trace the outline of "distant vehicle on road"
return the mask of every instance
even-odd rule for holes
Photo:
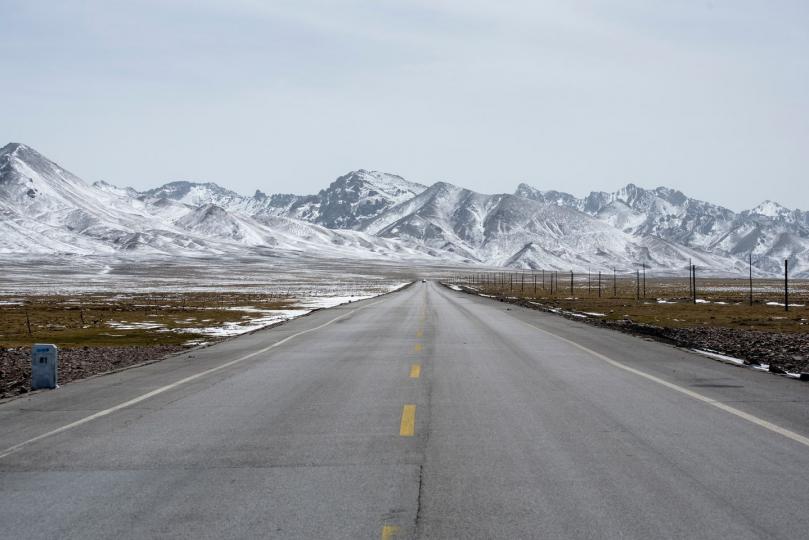
[[[422,283],[426,283],[426,279],[422,279],[421,281]]]

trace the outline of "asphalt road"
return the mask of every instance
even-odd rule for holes
[[[88,380],[0,404],[0,537],[5,538],[512,538],[807,538],[809,527],[809,384],[718,363],[665,345],[452,291],[434,283],[417,283],[406,290],[377,299],[325,310],[277,327],[154,364]]]

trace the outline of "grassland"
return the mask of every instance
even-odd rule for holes
[[[249,331],[303,312],[296,304],[296,299],[287,296],[263,294],[186,292],[180,293],[103,294],[0,296],[0,399],[25,393],[29,390],[30,372],[30,346],[35,342],[54,343],[59,347],[58,379],[60,384],[89,376],[156,360],[194,345]]]
[[[186,345],[233,333],[256,319],[268,318],[275,311],[295,310],[293,298],[270,295],[235,293],[193,293],[130,294],[93,294],[62,296],[49,295],[37,296],[0,296],[0,347],[11,348],[29,346],[34,342],[55,343],[64,348],[87,347],[111,347],[173,345]]]

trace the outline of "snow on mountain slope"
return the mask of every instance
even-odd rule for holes
[[[93,188],[71,173],[45,158],[34,150],[24,145],[11,143],[0,150],[0,198],[18,213],[32,219],[54,225],[61,225],[65,221],[75,221],[77,225],[81,225],[80,221],[84,218],[97,222],[107,221],[111,224],[118,224],[127,220],[127,214],[130,209],[117,204],[118,198],[104,191]]]
[[[659,238],[680,246],[705,253],[712,253],[723,259],[732,258],[734,268],[752,252],[754,265],[761,271],[774,273],[783,268],[783,259],[790,258],[796,275],[809,273],[807,246],[809,242],[809,212],[788,209],[771,201],[766,201],[752,210],[736,213],[721,206],[691,198],[678,191],[663,187],[649,190],[630,184],[613,193],[593,192],[581,199],[567,194],[550,191],[541,191],[521,183],[515,193],[522,197],[578,209],[604,222],[637,238]],[[707,263],[715,264],[712,258]]]
[[[654,250],[655,244],[646,245],[632,236],[575,209],[536,201],[512,195],[484,195],[439,181],[414,198],[399,205],[369,223],[363,228],[366,232],[389,238],[406,238],[421,242],[434,251],[448,251],[471,261],[525,268],[550,268],[580,271],[590,268],[605,269],[614,267],[631,268],[642,262],[659,267],[685,267],[689,254],[661,242],[666,249]]]
[[[642,262],[656,269],[682,269],[689,259],[714,272],[743,271],[748,253],[752,253],[759,273],[780,273],[784,258],[789,258],[793,276],[809,275],[809,212],[788,209],[768,200],[750,211],[735,213],[722,207],[686,197],[681,192],[664,187],[648,190],[630,184],[615,193],[593,192],[581,199],[558,191],[540,191],[521,183],[515,195],[485,195],[442,182],[426,187],[389,174],[361,169],[342,176],[316,195],[256,194],[248,198],[212,183],[173,182],[142,193],[100,181],[90,185],[25,145],[13,143],[0,149],[0,253],[146,254],[176,256],[266,255],[283,252],[295,255],[478,263],[525,268],[587,269],[634,268]]]
[[[521,183],[516,192],[519,196],[574,208],[607,222],[611,225],[635,236],[652,235],[694,247],[707,247],[715,236],[728,230],[735,216],[733,212],[720,206],[686,197],[682,192],[664,187],[649,190],[630,184],[613,193],[592,192],[582,200],[565,193],[541,191]]]
[[[333,230],[313,223],[277,216],[256,216],[255,219],[269,228],[277,242],[295,249],[308,252],[326,249],[322,246],[327,246],[330,255],[354,258],[362,256],[371,257],[392,257],[413,260],[424,260],[428,256],[422,245],[404,240],[391,240],[370,235],[362,232],[350,230]],[[440,260],[452,260],[452,257],[444,255]]]
[[[177,220],[175,224],[183,229],[197,233],[207,237],[215,238],[252,246],[263,245],[271,245],[275,243],[272,238],[263,227],[248,218],[233,215],[217,205],[209,203],[196,208]]]
[[[788,219],[792,211],[774,201],[766,200],[749,211],[749,214],[753,214],[771,218],[775,218]]]
[[[427,187],[405,180],[399,176],[373,171],[359,170],[340,177],[327,188],[319,193],[320,202],[319,215],[316,222],[327,227],[341,229],[357,228],[392,207],[422,192]]]
[[[2,249],[8,251],[12,243],[19,247],[21,235],[25,242],[31,242],[31,250],[43,251],[54,250],[61,251],[65,246],[75,244],[76,251],[104,251],[108,241],[130,232],[138,219],[135,209],[120,202],[118,197],[103,190],[96,189],[86,184],[80,179],[25,145],[12,143],[0,149],[0,202],[8,235],[4,240]]]
[[[109,193],[120,198],[125,198],[134,199],[140,196],[140,193],[130,187],[119,188],[119,187],[104,181],[97,181],[92,184],[92,187],[98,190]]]
[[[266,249],[318,255],[363,258],[400,258],[424,260],[430,258],[419,246],[375,237],[356,231],[335,231],[310,223],[260,213],[254,218],[247,214],[263,207],[261,199],[274,199],[258,194],[253,198],[245,198],[213,184],[196,184],[177,182],[143,193],[101,182],[90,185],[25,145],[10,144],[0,150],[0,253],[52,253],[199,256],[230,254],[267,253]],[[408,186],[398,192],[390,185],[386,197],[404,197]],[[229,206],[233,211],[210,202],[197,206],[195,202],[217,200]]]
[[[213,204],[229,211],[252,216],[262,215],[292,218],[319,224],[332,229],[356,229],[366,222],[376,217],[388,209],[410,198],[427,188],[423,185],[408,181],[399,176],[380,172],[360,169],[341,176],[316,195],[303,195],[281,194],[269,196],[258,190],[252,197],[245,197],[212,183],[173,182],[141,193],[141,198],[146,201],[166,199],[193,206]]]
[[[547,204],[553,204],[559,206],[564,206],[583,211],[582,201],[570,194],[553,190],[547,191],[541,191],[525,183],[519,184],[515,193],[516,196],[530,199]]]
[[[196,183],[184,181],[175,181],[141,193],[142,196],[148,199],[158,199],[165,198],[192,206],[200,206],[208,204],[213,204],[224,208],[239,203],[242,196],[232,191],[213,183]]]
[[[399,176],[380,172],[360,169],[341,176],[316,195],[299,196],[295,195],[275,195],[268,197],[258,191],[253,198],[263,197],[264,207],[257,206],[253,213],[294,218],[322,225],[331,229],[361,229],[363,225],[380,215],[392,207],[411,198],[427,188],[423,185],[408,181]]]

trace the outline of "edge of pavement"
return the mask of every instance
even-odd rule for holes
[[[554,315],[564,319],[595,327],[602,328],[640,339],[647,339],[670,346],[680,351],[689,352],[698,357],[731,366],[745,368],[755,372],[768,374],[795,381],[809,382],[809,374],[784,372],[762,369],[760,365],[754,364],[749,364],[744,361],[730,357],[720,351],[704,350],[676,344],[672,340],[645,330],[639,325],[623,328],[602,324],[590,318],[577,318],[584,313],[573,310],[564,311],[552,309],[538,303],[505,297],[486,295],[472,288],[461,285],[455,285],[457,289],[440,280],[441,285],[450,290],[464,293],[469,295],[518,306],[528,309]]]
[[[56,390],[65,386],[106,376],[162,362],[166,360],[202,350],[261,332],[276,328],[291,322],[303,319],[319,312],[346,306],[350,304],[377,299],[406,289],[415,284],[415,279],[392,290],[372,296],[361,300],[344,302],[333,306],[314,308],[304,314],[283,320],[274,322],[258,328],[237,335],[216,339],[215,341],[198,345],[152,359],[102,372],[70,381],[59,385],[54,389],[48,389],[30,390],[25,393],[0,399],[0,405],[20,399]]]

